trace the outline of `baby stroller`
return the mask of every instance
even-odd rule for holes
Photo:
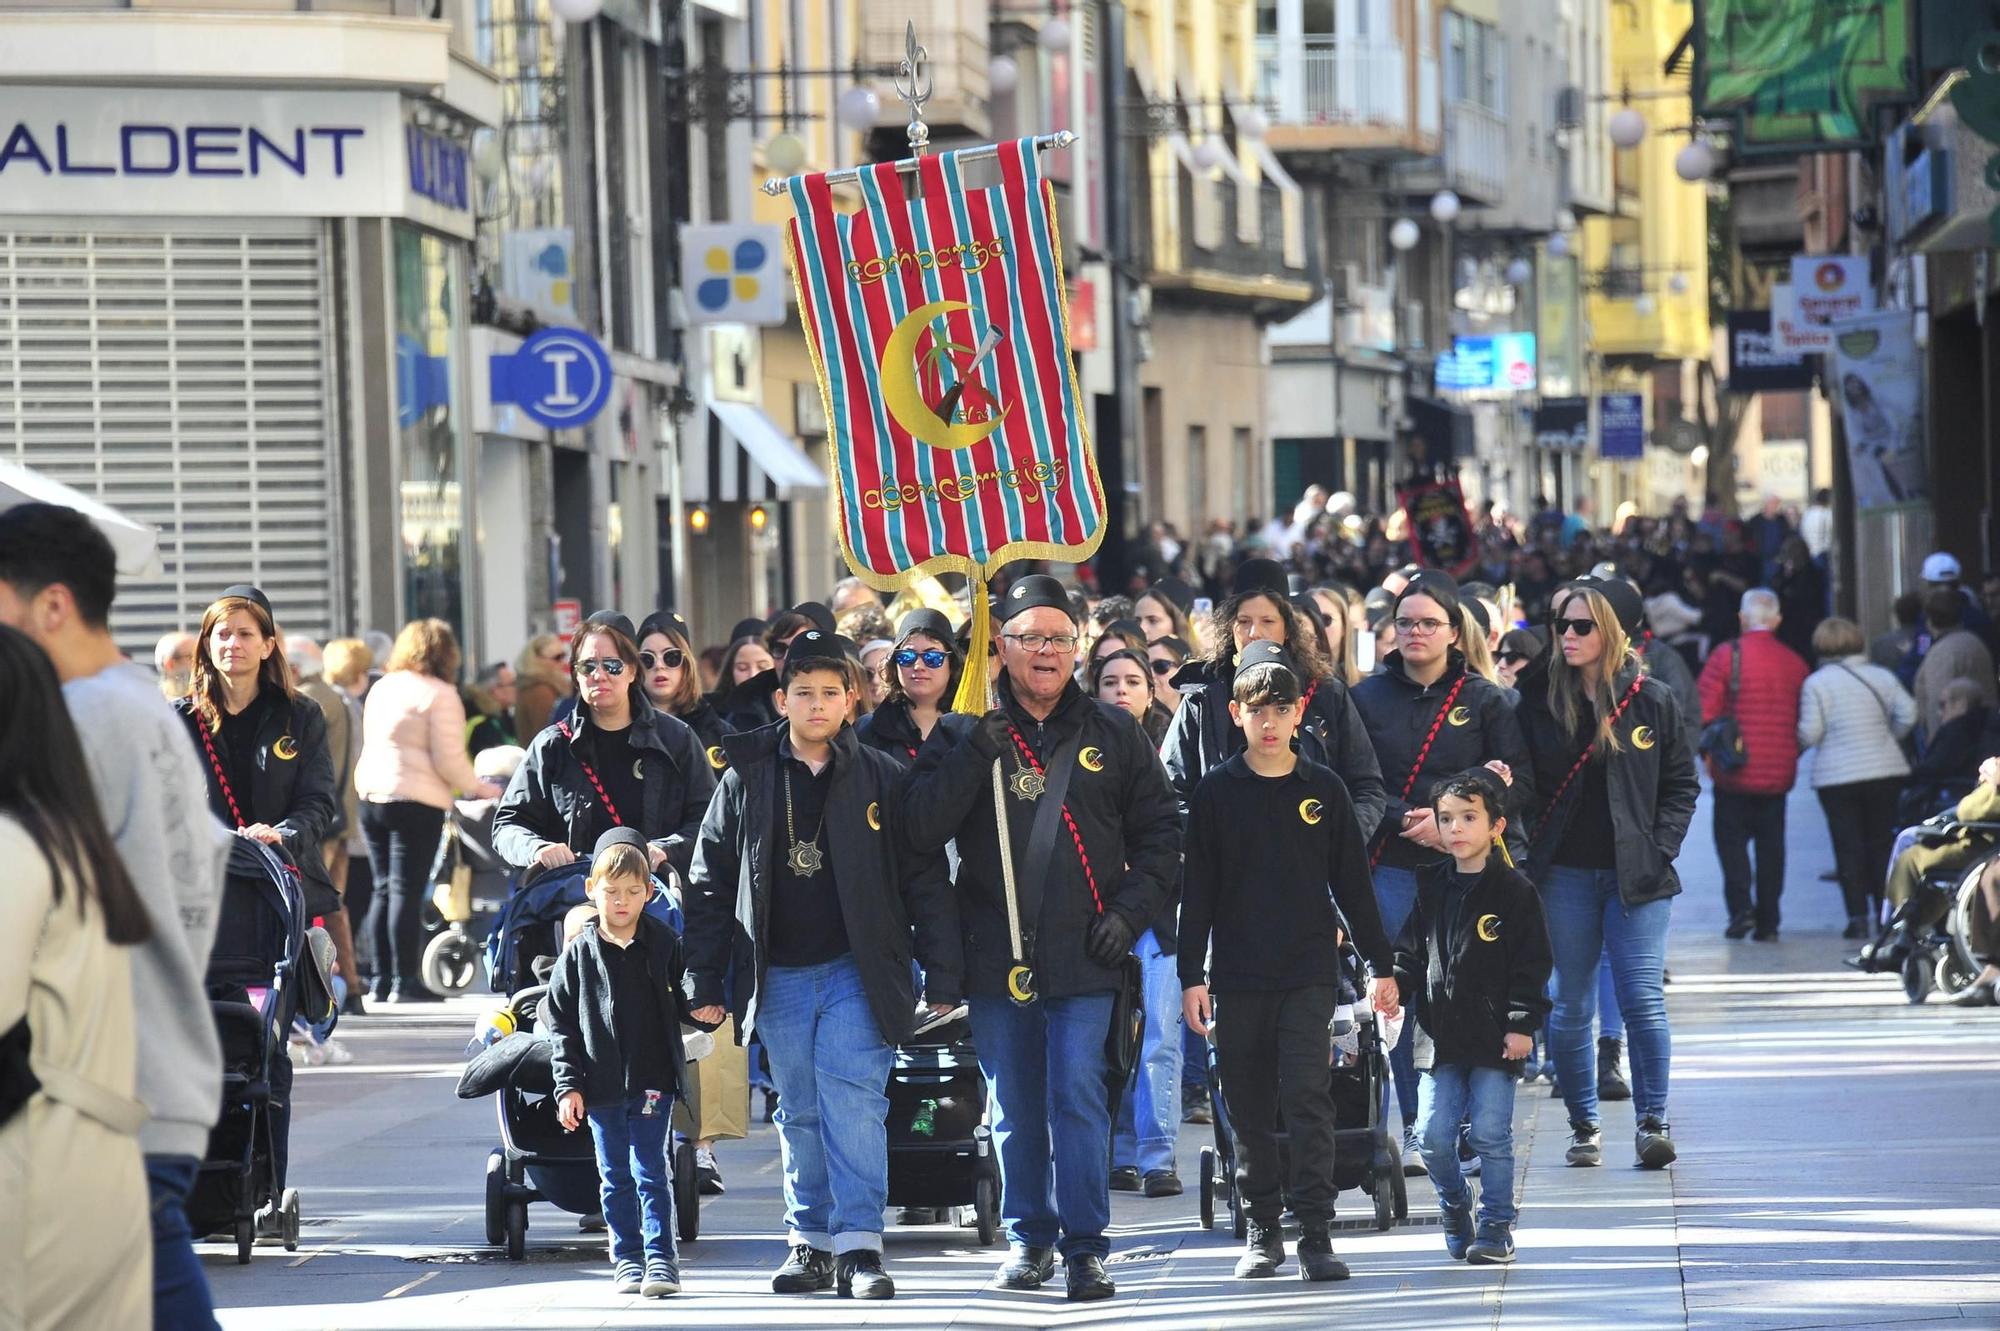
[[[489,1153],[486,1170],[485,1219],[487,1242],[504,1248],[510,1261],[524,1260],[529,1204],[543,1200],[573,1214],[588,1216],[600,1211],[599,1182],[591,1133],[564,1131],[557,1120],[553,1081],[517,1075],[494,1094],[501,1143]],[[562,920],[573,907],[586,902],[587,859],[546,874],[508,900],[488,942],[488,961],[495,991],[508,994],[517,1032],[535,1036],[539,1029],[539,1003],[546,990],[545,973],[559,951]],[[674,1110],[675,1141],[672,1162],[677,1235],[684,1242],[699,1235],[699,1186],[692,1143],[686,1136],[693,1125],[685,1098],[677,1098]],[[679,931],[683,925],[679,900],[656,880],[656,891],[645,910]]]
[[[987,1087],[976,1060],[966,1010],[962,1007],[938,1021],[921,1019],[917,1034],[898,1048],[888,1084],[888,1200],[893,1207],[970,1208],[972,1226],[982,1247],[995,1243],[999,1232],[999,1183],[997,1162],[986,1117]]]
[[[421,963],[424,985],[446,998],[469,990],[478,975],[481,941],[470,926],[477,916],[498,910],[511,895],[516,879],[515,871],[492,848],[492,831],[499,800],[457,800],[448,819],[430,877],[435,889],[422,917],[428,937]],[[507,745],[485,750],[473,761],[477,776],[505,785],[525,754],[518,746]]]
[[[287,1251],[297,1250],[301,1220],[300,1195],[296,1188],[275,1192],[274,1137],[289,1111],[291,1078],[286,1039],[300,1009],[300,987],[306,977],[304,902],[297,872],[276,849],[245,837],[236,837],[230,851],[218,927],[206,974],[206,986],[223,1053],[222,1107],[186,1207],[194,1235],[233,1232],[239,1265],[250,1262],[260,1208],[273,1206]]]
[[[1376,1014],[1362,999],[1366,974],[1359,954],[1350,943],[1341,945],[1340,1005],[1351,1010],[1351,1029],[1342,1030],[1339,1012],[1330,1031],[1330,1086],[1336,1113],[1335,1180],[1341,1192],[1358,1187],[1373,1198],[1377,1230],[1385,1232],[1408,1217],[1408,1198],[1399,1150],[1385,1117],[1383,1092],[1389,1077],[1387,1053]],[[1205,1077],[1214,1110],[1215,1146],[1201,1149],[1199,1167],[1199,1212],[1204,1229],[1214,1227],[1219,1201],[1231,1218],[1234,1237],[1246,1237],[1248,1218],[1237,1189],[1234,1139],[1212,1044],[1208,1046]],[[1281,1152],[1289,1143],[1280,1130]]]

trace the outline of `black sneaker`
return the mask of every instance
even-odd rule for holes
[[[873,1250],[861,1250],[840,1255],[836,1261],[837,1297],[873,1300],[886,1300],[894,1297],[895,1289],[893,1282],[883,1269],[881,1254]]]
[[[1667,1124],[1657,1117],[1648,1116],[1640,1119],[1635,1137],[1635,1147],[1639,1168],[1660,1169],[1673,1162],[1678,1156]]]
[[[1453,1260],[1464,1260],[1475,1233],[1472,1198],[1469,1194],[1457,1205],[1440,1202],[1440,1219],[1447,1253]]]
[[[1253,1219],[1248,1222],[1245,1248],[1234,1269],[1234,1277],[1240,1279],[1273,1278],[1286,1259],[1281,1225],[1275,1221],[1266,1222]]]
[[[645,1298],[662,1298],[681,1293],[680,1276],[677,1264],[670,1261],[651,1260],[647,1263],[644,1279],[640,1292]]]
[[[1330,1235],[1330,1226],[1324,1221],[1302,1222],[1301,1235],[1296,1248],[1301,1280],[1314,1283],[1344,1281],[1350,1277],[1350,1271],[1346,1263],[1335,1255]]]
[[[940,1208],[922,1207],[904,1207],[899,1210],[896,1223],[900,1226],[926,1226],[943,1222],[944,1216]]]
[[[1598,1093],[1601,1101],[1626,1101],[1632,1099],[1632,1091],[1620,1066],[1622,1051],[1622,1041],[1610,1038],[1600,1038],[1597,1045],[1598,1061]]]
[[[724,1194],[726,1190],[713,1149],[697,1147],[695,1154],[695,1165],[699,1196],[716,1196]]]
[[[1110,1191],[1138,1193],[1142,1191],[1142,1182],[1140,1172],[1136,1167],[1117,1167],[1110,1170],[1109,1185]]]
[[[1466,1259],[1469,1265],[1502,1265],[1511,1263],[1515,1258],[1515,1246],[1510,1225],[1484,1224],[1479,1227],[1477,1236],[1467,1250]]]
[[[1183,1184],[1174,1170],[1155,1170],[1145,1173],[1143,1184],[1144,1195],[1148,1198],[1162,1198],[1183,1195]]]
[[[1116,1287],[1106,1272],[1102,1259],[1092,1255],[1065,1257],[1066,1297],[1069,1301],[1080,1302],[1102,1301],[1116,1295]]]
[[[1018,1244],[1012,1244],[1009,1257],[996,1274],[994,1284],[998,1288],[1013,1290],[1038,1290],[1054,1273],[1055,1255],[1052,1247]]]
[[[1856,941],[1865,941],[1873,937],[1873,925],[1866,915],[1857,915],[1850,918],[1842,934],[1843,940]]]
[[[614,1271],[613,1279],[616,1292],[620,1294],[637,1295],[642,1292],[644,1280],[644,1271],[640,1263],[629,1261],[618,1263]]]
[[[1737,916],[1732,918],[1725,930],[1725,938],[1732,940],[1741,940],[1747,937],[1752,933],[1754,926],[1754,919],[1749,916]]]
[[[813,1248],[805,1244],[798,1244],[793,1247],[787,1260],[774,1275],[771,1282],[773,1292],[782,1294],[815,1292],[833,1288],[835,1280],[834,1260],[832,1252]]]
[[[1759,942],[1776,942],[1779,938],[1779,930],[1775,927],[1759,928],[1752,934],[1752,941]]]
[[[1570,1144],[1566,1153],[1566,1163],[1571,1166],[1598,1166],[1602,1164],[1601,1145],[1601,1129],[1596,1122],[1573,1123]]]

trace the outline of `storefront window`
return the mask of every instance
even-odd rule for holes
[[[411,618],[436,617],[447,621],[465,640],[460,436],[464,415],[459,399],[457,353],[461,334],[459,310],[463,267],[462,251],[453,243],[400,224],[394,230],[396,320],[397,417],[402,448],[401,515],[406,615]]]

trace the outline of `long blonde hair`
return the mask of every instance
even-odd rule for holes
[[[1459,648],[1464,658],[1467,670],[1491,682],[1497,682],[1497,672],[1485,630],[1471,612],[1466,601],[1461,601],[1458,611],[1460,638]]]
[[[1577,735],[1582,731],[1586,706],[1596,717],[1596,740],[1608,752],[1621,751],[1611,719],[1619,701],[1614,685],[1627,666],[1637,666],[1637,659],[1630,642],[1612,607],[1602,593],[1583,587],[1573,587],[1558,594],[1551,618],[1567,617],[1567,611],[1581,599],[1605,647],[1597,663],[1586,671],[1569,666],[1561,653],[1561,633],[1555,634],[1549,654],[1549,688],[1552,711],[1567,734]]]

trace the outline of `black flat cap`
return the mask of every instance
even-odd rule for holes
[[[656,632],[685,641],[692,644],[692,631],[685,618],[675,611],[661,609],[648,616],[639,626],[639,632],[635,642],[641,642]]]
[[[1185,581],[1177,577],[1169,576],[1158,581],[1149,588],[1147,594],[1163,599],[1179,608],[1184,614],[1191,613],[1195,597],[1193,588]]]
[[[1289,575],[1282,565],[1270,559],[1251,559],[1238,566],[1232,580],[1232,595],[1265,594],[1280,599],[1287,599],[1290,594]]]
[[[1017,616],[1033,609],[1046,607],[1059,610],[1075,624],[1075,610],[1068,592],[1057,578],[1040,574],[1031,574],[1017,580],[995,607],[997,615],[1003,624],[1010,622]]]
[[[585,628],[594,627],[614,629],[636,643],[637,639],[632,621],[629,617],[615,610],[606,609],[594,612],[585,618]]]
[[[795,667],[809,661],[823,661],[838,666],[847,659],[847,649],[853,644],[833,633],[815,628],[805,631],[794,638],[786,654],[786,666]]]
[[[744,638],[762,638],[768,627],[768,622],[760,618],[751,617],[740,621],[730,630],[729,641],[733,643]]]
[[[921,607],[906,614],[896,627],[896,643],[900,643],[914,634],[922,634],[932,638],[942,644],[951,645],[955,640],[955,634],[947,617],[938,611]]]
[[[1264,665],[1280,665],[1296,677],[1300,674],[1297,666],[1281,644],[1269,640],[1259,639],[1251,642],[1243,648],[1237,659],[1236,670],[1239,675],[1253,666]]]
[[[593,858],[601,857],[614,847],[622,845],[634,847],[644,854],[649,850],[648,844],[640,833],[631,827],[620,826],[609,829],[598,838],[593,848]]]
[[[831,609],[824,604],[816,601],[808,601],[793,607],[792,613],[802,615],[808,619],[822,632],[832,634],[836,632],[836,621]]]

